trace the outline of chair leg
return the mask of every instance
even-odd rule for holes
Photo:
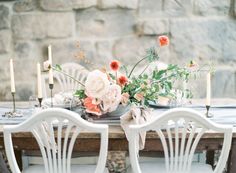
[[[20,170],[22,171],[23,170],[22,159],[22,151],[20,150],[14,150],[15,154],[15,155],[17,162],[18,165]]]

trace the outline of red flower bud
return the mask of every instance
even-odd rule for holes
[[[121,75],[118,79],[118,83],[121,85],[124,85],[128,82],[128,78],[127,77],[122,75],[122,77]]]
[[[120,62],[116,60],[113,60],[110,64],[110,68],[114,71],[118,71],[120,67]]]

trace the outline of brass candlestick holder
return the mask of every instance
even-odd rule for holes
[[[12,97],[13,105],[13,109],[12,113],[15,113],[16,112],[15,99],[15,92],[12,92]]]
[[[49,88],[51,92],[50,91],[51,95],[51,109],[53,106],[53,94],[52,93],[54,85],[53,84],[49,84]]]
[[[210,105],[206,105],[206,111],[207,111],[205,115],[206,115],[207,118],[212,118],[213,116],[214,115],[209,112],[210,110],[211,105],[210,107]]]
[[[43,98],[38,98],[39,104],[40,109],[42,106],[42,102]]]
[[[18,111],[16,111],[15,96],[15,92],[10,93],[12,94],[12,97],[13,107],[12,111],[8,112],[6,112],[1,116],[5,117],[12,118],[18,117],[22,117],[23,116],[22,112]]]

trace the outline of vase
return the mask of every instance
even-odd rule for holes
[[[114,111],[104,114],[104,116],[115,117],[119,117],[123,115],[130,110],[130,106],[128,105],[124,106],[120,104],[115,111]]]

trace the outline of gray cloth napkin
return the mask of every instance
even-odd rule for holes
[[[128,136],[129,131],[128,129],[129,125],[138,125],[143,124],[151,120],[151,109],[143,108],[144,107],[139,107],[133,106],[135,107],[131,107],[130,111],[129,111],[120,117],[121,122],[121,126],[123,129],[125,133],[128,140],[129,140],[129,134]],[[146,132],[140,132],[139,137],[139,150],[145,149],[144,148],[145,144]]]

